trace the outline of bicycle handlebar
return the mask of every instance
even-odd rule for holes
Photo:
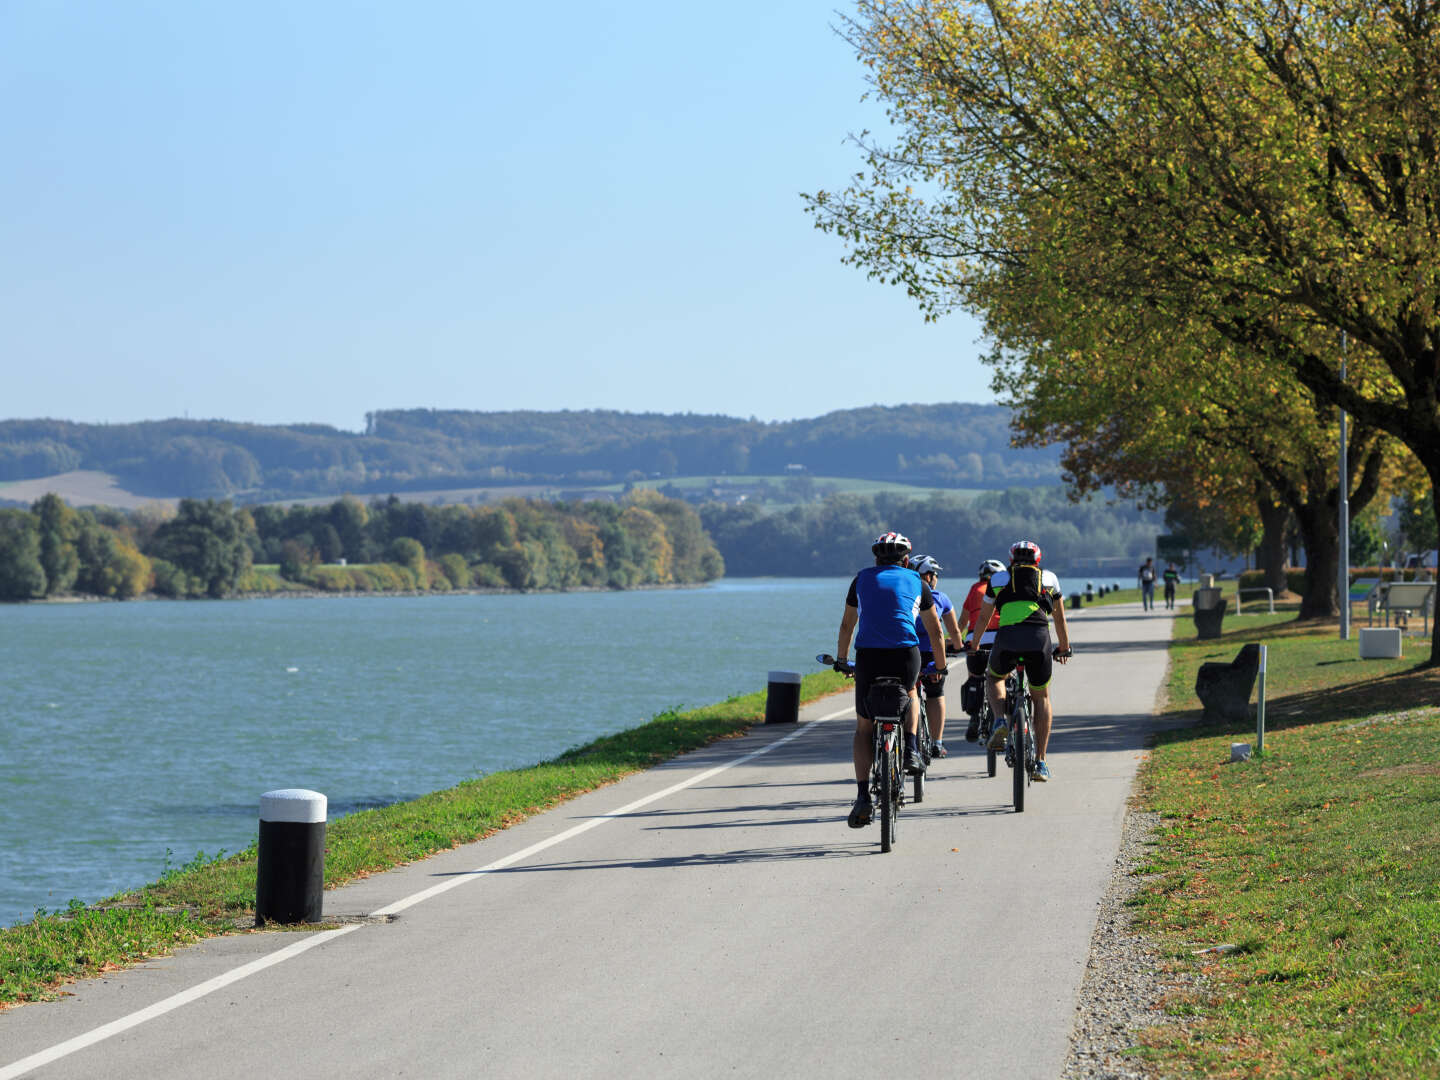
[[[853,676],[855,668],[853,664],[848,661],[838,661],[831,654],[819,654],[815,657],[817,663],[828,666],[840,673]],[[931,660],[920,673],[922,677],[930,675],[940,675],[941,673],[937,670],[935,662]]]

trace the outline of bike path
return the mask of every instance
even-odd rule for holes
[[[1096,912],[1117,851],[1124,808],[1163,675],[1171,619],[1133,603],[1071,612],[1076,658],[1054,678],[1058,717],[1050,757],[1056,781],[1031,787],[1024,815],[1011,812],[1009,770],[985,778],[983,754],[964,743],[953,721],[947,739],[953,755],[935,764],[924,803],[904,808],[895,852],[878,854],[878,826],[850,831],[843,822],[852,794],[849,695],[806,706],[799,726],[760,727],[568,803],[484,841],[326,893],[326,916],[371,917],[327,933],[264,933],[216,939],[129,971],[76,985],[72,998],[0,1013],[0,1077],[252,1077],[278,1071],[321,1077],[615,1076],[874,1075],[877,1070],[942,1070],[941,1075],[1056,1078],[1063,1065]]]

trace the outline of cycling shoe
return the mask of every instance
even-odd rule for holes
[[[998,750],[1004,747],[1008,733],[1007,725],[1003,722],[996,725],[988,741],[987,745],[987,749]]]
[[[862,828],[869,825],[872,819],[872,804],[870,800],[857,798],[854,803],[848,817],[847,822],[850,828]]]
[[[907,748],[904,754],[904,771],[909,775],[922,775],[925,771],[925,765],[921,757],[918,753]]]

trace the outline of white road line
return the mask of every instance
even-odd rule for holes
[[[0,1068],[0,1080],[17,1080],[26,1073],[157,1018],[234,983],[360,928],[358,923],[332,930],[320,932],[114,1021]],[[406,897],[373,913],[377,916],[395,914],[480,877],[509,866],[607,822],[621,818],[643,807],[769,752],[792,741],[811,726],[852,714],[848,708],[809,722],[776,741],[598,817],[592,819],[486,865]]]

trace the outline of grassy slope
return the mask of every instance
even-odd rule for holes
[[[1209,976],[1205,993],[1169,1005],[1196,1018],[1187,1029],[1159,1027],[1146,1034],[1147,1053],[1166,1076],[1440,1077],[1440,743],[1440,672],[1416,669],[1428,652],[1428,641],[1406,639],[1407,660],[1359,661],[1357,641],[1340,642],[1336,624],[1302,626],[1288,613],[1228,620],[1222,641],[1198,642],[1188,617],[1177,618],[1167,712],[1186,726],[1163,734],[1142,773],[1143,801],[1162,815],[1147,884],[1137,899],[1139,924],[1167,944],[1171,965]],[[1199,724],[1193,680],[1201,662],[1231,659],[1248,640],[1268,644],[1266,754],[1248,763],[1228,765],[1230,741],[1254,741],[1254,722],[1235,728]],[[1234,950],[1197,952],[1222,943]]]
[[[539,812],[676,755],[740,733],[764,717],[766,690],[695,710],[665,713],[637,728],[600,739],[530,768],[494,773],[415,800],[341,818],[327,827],[325,876],[327,888],[483,838]],[[205,937],[251,927],[257,870],[254,844],[245,853],[210,862],[202,855],[155,883],[90,909],[75,901],[66,912],[40,914],[27,924],[0,931],[0,1006],[53,997],[64,982],[135,963]],[[801,697],[805,703],[846,687],[846,679],[832,672],[819,672],[803,679]]]

